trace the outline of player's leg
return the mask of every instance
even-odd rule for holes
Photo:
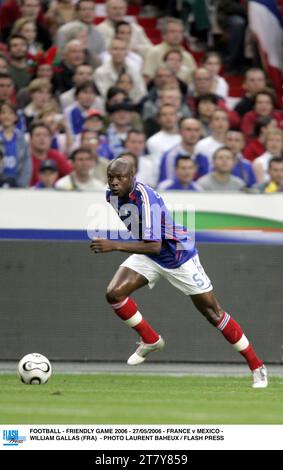
[[[207,319],[211,324],[217,327],[229,343],[233,345],[234,349],[240,353],[246,360],[253,374],[254,381],[253,386],[255,388],[263,388],[268,385],[266,368],[256,354],[251,344],[250,344],[241,327],[229,314],[222,309],[215,297],[213,291],[192,295],[191,298],[195,306]]]
[[[164,342],[160,335],[155,331],[143,317],[138,308],[136,303],[130,296],[134,291],[148,284],[148,279],[141,274],[125,266],[120,266],[110,283],[106,292],[106,298],[118,316],[124,321],[126,325],[136,330],[142,339],[141,343],[136,351],[128,360],[128,365],[136,365],[142,363],[150,352],[156,351],[162,349],[164,346]]]
[[[196,307],[207,319],[210,323],[219,329],[227,341],[231,343],[237,351],[239,351],[245,358],[250,368],[253,371],[254,383],[253,387],[260,388],[267,386],[266,370],[262,362],[257,356],[253,348],[244,334],[240,326],[232,317],[221,308],[213,293],[213,288],[210,280],[206,274],[201,264],[197,255],[178,268],[173,270],[163,269],[162,275],[167,278],[170,283],[187,295],[191,296],[192,300]]]

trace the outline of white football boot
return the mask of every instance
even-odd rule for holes
[[[148,354],[152,353],[150,352],[155,352],[163,349],[165,345],[165,342],[161,336],[160,336],[158,341],[152,344],[148,344],[141,341],[137,349],[129,358],[127,362],[128,365],[138,365],[144,362]]]
[[[263,365],[258,368],[252,371],[253,377],[253,382],[252,387],[255,388],[266,388],[268,385],[267,370],[265,366]]]

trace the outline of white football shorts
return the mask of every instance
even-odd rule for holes
[[[142,275],[147,279],[149,288],[152,289],[161,276],[165,278],[175,287],[180,290],[186,295],[195,295],[211,291],[213,287],[211,282],[200,263],[198,254],[177,268],[173,269],[164,268],[154,261],[145,255],[137,254],[132,254],[120,265],[133,270]]]

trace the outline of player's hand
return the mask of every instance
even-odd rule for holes
[[[90,245],[90,249],[95,253],[105,253],[110,252],[115,250],[115,242],[111,240],[100,238],[96,238],[94,239],[93,239]]]

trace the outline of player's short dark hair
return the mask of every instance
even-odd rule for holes
[[[219,152],[225,150],[225,151],[229,151],[233,157],[234,159],[234,155],[231,149],[227,146],[223,146],[225,145],[222,146],[216,150],[215,151],[212,156],[213,160],[216,158]]]
[[[98,93],[97,90],[95,83],[93,81],[89,80],[90,81],[86,81],[78,85],[75,89],[75,96],[76,98],[79,94],[79,93],[88,89],[91,88],[94,94],[96,94]]]
[[[84,146],[80,146],[71,152],[69,159],[74,162],[76,160],[76,156],[80,153],[87,153],[92,159],[93,155],[92,152],[90,148]]]
[[[29,128],[29,132],[32,137],[34,131],[38,128],[44,128],[49,132],[50,136],[52,136],[52,132],[49,126],[42,121],[34,121]]]
[[[128,155],[132,157],[136,160],[137,160],[137,158],[135,154],[133,152],[125,150],[126,151],[121,152],[116,158],[116,160]]]
[[[175,160],[175,164],[174,165],[176,169],[180,161],[184,160],[185,161],[190,161],[194,163],[190,155],[186,154],[182,155],[183,154],[179,154],[176,158]]]
[[[270,170],[273,163],[283,163],[283,157],[279,156],[275,156],[277,157],[272,157],[269,162],[268,167],[269,171]]]
[[[126,151],[121,152],[115,160],[118,160],[124,157],[128,156],[132,157],[134,161],[135,168],[137,171],[138,165],[138,159],[137,157],[133,152],[125,150]]]

